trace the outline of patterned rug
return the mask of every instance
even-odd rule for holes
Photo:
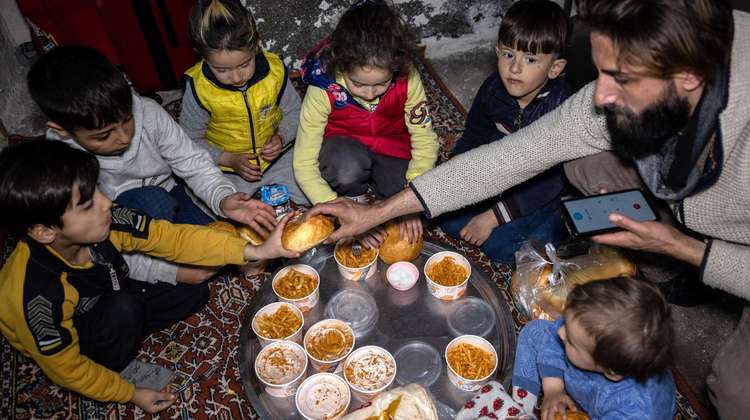
[[[182,419],[253,419],[258,417],[245,396],[241,383],[238,362],[239,329],[245,312],[260,286],[270,278],[269,273],[246,277],[234,272],[219,276],[211,284],[211,297],[206,308],[195,315],[169,329],[147,337],[138,356],[139,360],[158,364],[178,372],[171,389],[179,396],[175,405],[156,416],[147,415],[133,404],[102,404],[57,387],[45,376],[34,362],[15,351],[4,338],[0,336],[0,419],[52,418],[57,419],[120,419],[143,418]],[[445,159],[463,130],[465,111],[434,72],[428,60],[421,56],[415,63],[424,84],[434,123],[434,128],[441,141],[441,161]],[[509,305],[518,330],[527,321],[519,312],[508,287],[510,267],[492,263],[478,248],[448,237],[438,229],[432,228],[426,233],[429,240],[447,243],[462,252],[494,282]],[[677,419],[712,418],[698,402],[684,380],[676,373],[679,390]],[[179,110],[179,100],[164,105],[176,118]],[[12,243],[8,243],[0,249],[6,256],[12,249]],[[303,90],[296,81],[295,86]]]

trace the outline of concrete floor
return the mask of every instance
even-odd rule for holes
[[[738,321],[741,313],[741,303],[732,297],[717,291],[711,294],[705,303],[689,308],[672,305],[673,316],[676,334],[676,364],[678,371],[682,374],[701,400],[707,402],[705,379],[710,370],[711,362],[720,345],[731,332]],[[480,85],[491,72],[496,71],[496,59],[492,45],[446,56],[437,53],[432,56],[429,48],[427,52],[436,71],[467,111]]]

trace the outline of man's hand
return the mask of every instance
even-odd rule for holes
[[[248,244],[245,249],[244,254],[246,260],[262,260],[271,259],[279,257],[295,258],[299,256],[299,253],[290,251],[283,247],[281,241],[282,232],[288,221],[293,217],[294,213],[288,213],[278,224],[266,241],[262,244],[258,246],[255,246]]]
[[[223,213],[229,218],[249,226],[261,235],[266,236],[273,230],[277,223],[274,208],[260,201],[252,198],[249,194],[238,192],[225,197],[221,202],[220,207]]]
[[[131,401],[132,402],[148,413],[152,414],[157,413],[173,405],[176,400],[176,396],[172,393],[164,392],[143,388],[136,388]]]
[[[422,235],[423,231],[423,227],[421,219],[418,213],[413,214],[404,216],[401,217],[400,230],[400,239],[408,239],[409,243],[412,244],[416,242]]]
[[[257,155],[249,153],[233,153],[223,152],[218,162],[222,165],[231,167],[240,177],[249,182],[255,182],[260,180],[262,175],[259,166],[254,163]]]
[[[636,250],[652,252],[668,255],[696,266],[700,266],[705,252],[705,244],[701,241],[684,234],[674,227],[663,223],[651,221],[643,222],[638,222],[617,213],[613,213],[608,216],[611,222],[625,231],[597,235],[592,238],[595,242],[603,244],[622,247]]]
[[[280,135],[276,134],[270,137],[261,150],[261,155],[267,162],[271,162],[278,158],[281,153],[283,146],[283,140]]]
[[[193,284],[199,284],[204,282],[213,276],[217,272],[220,267],[203,267],[181,266],[177,268],[176,281],[180,283]]]
[[[495,228],[499,226],[497,219],[492,209],[490,209],[473,217],[459,232],[460,238],[476,246],[482,246],[492,233]]]
[[[566,419],[566,409],[577,411],[575,403],[568,395],[565,391],[564,381],[560,378],[548,377],[542,378],[543,386],[543,391],[544,395],[541,410],[541,420],[555,420],[555,413],[559,413],[562,418]]]
[[[319,214],[331,215],[338,218],[340,226],[328,239],[325,243],[332,243],[344,238],[351,238],[363,233],[380,224],[374,215],[375,211],[375,207],[359,203],[344,197],[340,197],[328,202],[315,205],[311,210],[306,213],[306,218]]]

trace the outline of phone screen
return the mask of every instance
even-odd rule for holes
[[[637,221],[650,221],[657,220],[657,216],[641,191],[636,189],[586,197],[582,198],[563,201],[563,205],[568,221],[574,229],[576,234],[585,235],[593,235],[619,229],[609,221],[608,217],[610,213],[618,213]]]

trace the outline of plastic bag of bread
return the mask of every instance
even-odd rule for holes
[[[588,253],[565,259],[557,258],[555,247],[548,243],[542,253],[532,242],[526,242],[516,253],[516,268],[511,277],[511,289],[515,298],[521,305],[530,319],[542,319],[553,320],[560,316],[563,312],[568,293],[575,285],[621,276],[635,276],[637,267],[614,248],[592,243]]]
[[[408,384],[408,385],[390,390],[382,393],[373,400],[370,405],[361,408],[345,416],[342,420],[388,419],[397,420],[438,420],[437,412],[431,398],[425,389],[421,386],[417,384]]]

